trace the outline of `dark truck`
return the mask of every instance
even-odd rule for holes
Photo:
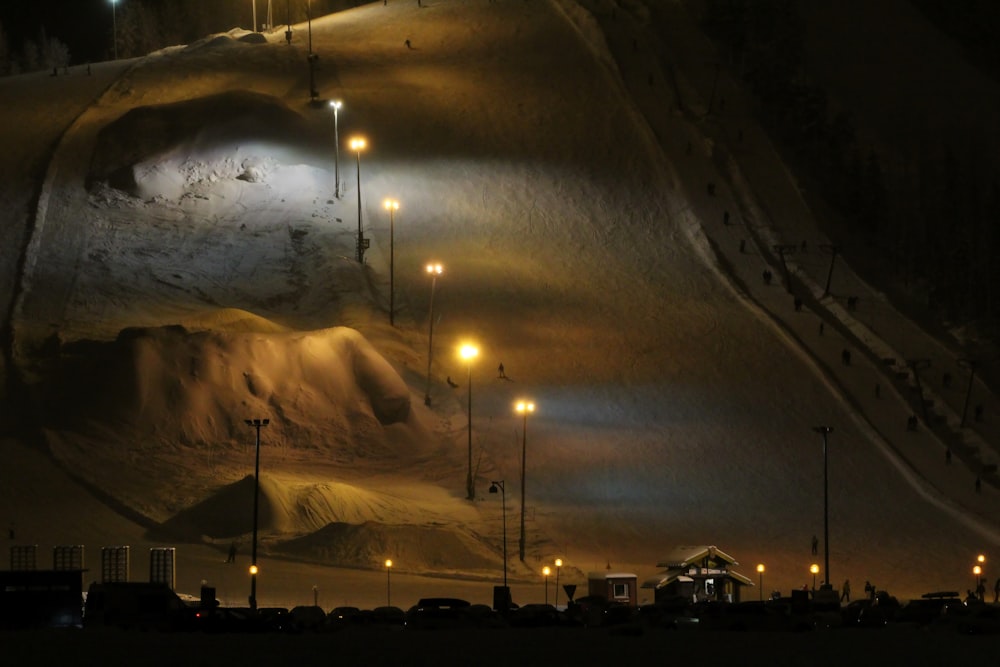
[[[118,582],[114,583],[92,583],[89,588],[84,609],[83,624],[84,628],[113,627],[124,629],[175,631],[196,629],[198,607],[190,605],[184,601],[168,586],[162,583]]]

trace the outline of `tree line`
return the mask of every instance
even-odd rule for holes
[[[949,322],[971,325],[995,338],[1000,329],[1000,262],[991,260],[1000,253],[1000,186],[995,157],[973,147],[949,145],[949,136],[924,137],[904,155],[874,146],[860,146],[856,125],[847,111],[831,112],[826,92],[812,80],[803,66],[803,28],[794,0],[708,0],[702,23],[733,69],[755,95],[760,122],[836,216],[843,238],[835,239],[846,255],[876,275],[881,285]]]

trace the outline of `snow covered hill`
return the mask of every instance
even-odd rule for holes
[[[23,196],[3,262],[12,314],[8,357],[37,411],[30,419],[47,437],[29,442],[131,522],[129,529],[79,528],[97,511],[55,467],[47,477],[37,451],[12,442],[7,449],[39,470],[30,488],[8,470],[0,508],[17,528],[15,541],[53,545],[72,538],[94,551],[110,540],[179,546],[179,581],[190,590],[203,579],[238,601],[243,581],[221,557],[233,539],[246,541],[254,442],[244,418],[269,417],[262,435],[263,551],[272,560],[260,582],[261,603],[286,605],[311,577],[330,576],[327,564],[377,569],[390,556],[400,572],[477,578],[484,602],[503,565],[501,496],[487,492],[492,480],[504,480],[511,576],[530,596],[542,566],[561,556],[574,583],[605,566],[651,575],[660,556],[678,544],[718,544],[745,564],[767,563],[767,589],[787,590],[810,582],[811,537],[823,534],[823,449],[816,425],[833,426],[829,448],[831,580],[869,580],[901,597],[968,585],[973,557],[1000,542],[994,518],[997,489],[972,483],[995,459],[988,422],[954,441],[956,460],[945,465],[959,392],[939,392],[940,432],[905,430],[914,404],[907,358],[951,354],[906,321],[840,259],[830,295],[823,293],[830,244],[751,112],[752,103],[732,79],[711,77],[716,56],[681,3],[438,0],[424,3],[374,3],[312,22],[319,101],[310,104],[304,25],[290,47],[279,32],[256,44],[238,32],[58,80],[29,75],[0,83],[5,100],[35,100],[30,133],[7,135],[12,154],[44,172],[35,207]],[[434,284],[430,406],[424,404],[432,284],[423,267],[432,260],[446,267]],[[520,515],[522,445],[526,456],[526,560],[515,559]],[[61,520],[35,511],[36,500],[67,496]],[[378,600],[369,580],[350,573],[355,601]],[[359,206],[369,247],[363,266],[354,260]],[[465,340],[477,343],[481,354],[469,365],[455,353]],[[513,411],[517,398],[533,399],[538,410],[525,420]],[[464,500],[469,458],[474,466],[476,500]],[[726,111],[708,112],[712,92],[726,96]],[[331,99],[342,99],[336,150]],[[392,224],[381,202],[390,196],[401,202]],[[24,108],[11,102],[2,111],[10,127]],[[346,142],[357,132],[369,147],[355,155]],[[407,583],[414,598],[432,584],[415,577]]]

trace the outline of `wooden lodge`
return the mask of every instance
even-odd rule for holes
[[[741,590],[746,586],[754,586],[754,581],[731,569],[738,564],[734,558],[714,546],[680,546],[671,551],[656,567],[665,569],[662,573],[645,581],[641,587],[654,589],[654,601],[659,602],[673,598],[682,597],[694,602],[708,600],[739,602],[741,598]]]

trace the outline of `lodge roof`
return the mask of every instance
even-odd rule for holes
[[[699,564],[706,559],[717,567],[723,568],[732,565],[738,565],[737,561],[731,556],[714,546],[698,545],[696,546],[677,546],[661,562],[657,563],[657,567],[664,568],[686,568],[693,564]]]

